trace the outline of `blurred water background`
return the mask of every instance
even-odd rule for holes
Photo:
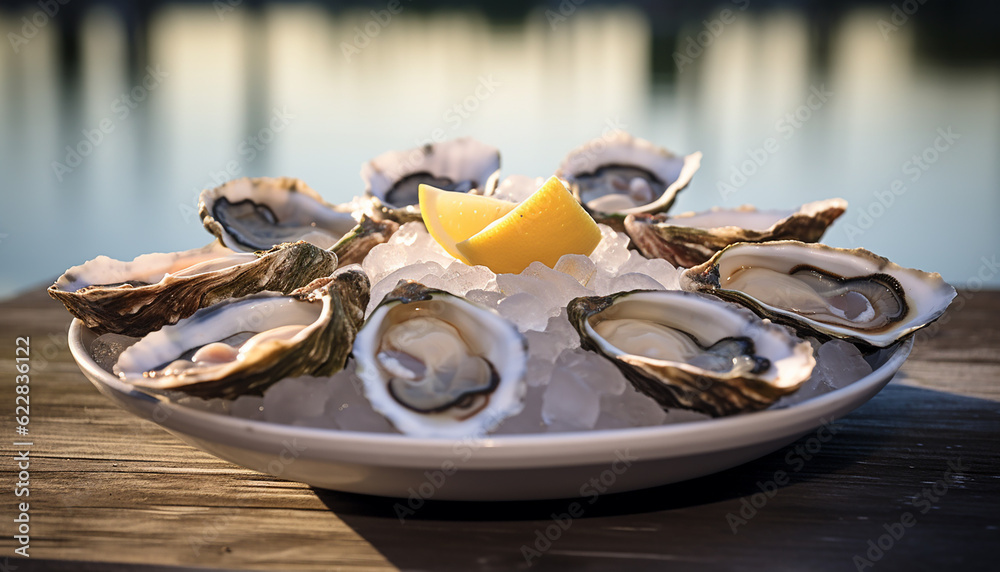
[[[838,247],[864,246],[903,265],[938,271],[958,287],[1000,286],[1000,74],[997,26],[1000,8],[977,2],[719,2],[602,2],[591,0],[484,2],[472,7],[453,2],[286,3],[221,0],[213,2],[101,2],[45,0],[0,3],[0,197],[0,298],[43,283],[99,253],[126,260],[145,252],[182,250],[209,242],[196,213],[198,191],[238,176],[287,175],[302,178],[332,202],[345,202],[363,190],[358,171],[362,162],[388,149],[405,149],[435,139],[469,135],[501,148],[504,174],[550,175],[568,150],[617,126],[680,153],[704,152],[702,168],[674,207],[675,212],[749,203],[762,207],[788,207],[832,196],[846,197],[851,207],[823,241]]]

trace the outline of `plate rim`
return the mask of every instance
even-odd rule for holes
[[[623,449],[631,455],[650,460],[720,452],[804,434],[855,409],[876,394],[891,380],[913,349],[913,337],[899,343],[881,366],[850,385],[785,408],[765,410],[733,416],[646,427],[519,435],[490,435],[460,439],[410,437],[405,435],[304,427],[227,416],[183,406],[136,390],[98,365],[83,340],[88,330],[79,319],[73,319],[68,332],[69,349],[78,366],[94,385],[124,408],[168,430],[190,436],[197,440],[264,452],[287,447],[290,440],[303,443],[303,457],[330,462],[344,462],[391,468],[429,468],[460,459],[462,470],[550,468],[612,462]],[[154,410],[165,407],[166,414],[157,419]],[[197,434],[197,429],[212,429],[212,434]]]

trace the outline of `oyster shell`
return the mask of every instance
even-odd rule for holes
[[[49,295],[59,301],[89,328],[99,333],[115,333],[138,337],[192,314],[199,309],[228,298],[244,296],[266,290],[288,293],[318,278],[330,275],[338,265],[337,255],[305,242],[279,245],[263,253],[236,253],[216,241],[204,247],[183,252],[146,254],[128,262],[101,256],[66,271],[48,290]]]
[[[360,264],[370,251],[379,244],[386,243],[400,226],[397,222],[388,219],[376,220],[367,215],[362,215],[358,224],[330,249],[338,257],[338,267],[343,267],[352,264]]]
[[[623,221],[626,231],[638,250],[648,258],[662,258],[677,266],[689,267],[704,263],[716,252],[729,245],[739,242],[761,242],[790,239],[806,242],[817,242],[829,226],[846,210],[847,201],[837,198],[808,203],[796,210],[758,210],[750,205],[732,209],[718,209],[697,213],[692,212],[671,216],[664,214],[631,214]]]
[[[353,352],[366,395],[373,407],[402,432],[413,436],[458,438],[480,436],[522,410],[526,386],[527,342],[514,325],[493,312],[454,295],[410,281],[400,281],[372,313],[355,340]]]
[[[569,188],[594,216],[595,220],[623,232],[623,220],[628,214],[666,212],[672,205],[678,192],[684,189],[700,166],[701,152],[680,157],[643,139],[636,138],[624,131],[615,131],[603,137],[595,139],[569,152],[555,174],[569,183]]]
[[[644,291],[640,290],[599,297],[583,297],[572,300],[568,306],[569,320],[580,335],[581,346],[611,360],[638,390],[652,397],[664,408],[679,407],[696,410],[715,417],[765,408],[782,396],[794,391],[810,377],[815,361],[810,344],[795,337],[787,328],[761,320],[745,309],[702,294],[677,291]]]
[[[268,249],[280,243],[304,240],[323,248],[330,248],[355,228],[358,222],[352,214],[325,203],[319,194],[299,179],[287,177],[273,178],[238,178],[213,189],[204,190],[200,196],[199,213],[206,229],[221,240],[228,247],[236,251],[249,252]]]
[[[373,217],[379,218],[379,213],[402,223],[420,220],[418,188],[421,183],[451,191],[490,195],[496,187],[499,178],[500,154],[497,149],[469,137],[465,137],[430,144],[403,151],[388,151],[363,164],[360,175],[365,184],[365,194],[372,198]]]
[[[862,248],[850,250],[793,241],[778,241],[763,243],[739,243],[725,248],[703,264],[682,273],[681,285],[684,290],[703,290],[725,299],[744,304],[759,315],[815,335],[844,339],[853,343],[881,348],[893,344],[932,322],[944,313],[957,292],[937,274],[901,267]]]
[[[343,270],[332,276],[319,279],[289,295],[267,292],[230,300],[202,309],[191,316],[145,336],[122,353],[114,367],[114,372],[124,381],[140,387],[161,390],[179,390],[195,396],[231,398],[245,394],[260,394],[270,385],[286,377],[302,375],[327,376],[343,369],[356,333],[362,322],[370,287],[367,276],[359,270]]]

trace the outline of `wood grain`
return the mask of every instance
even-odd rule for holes
[[[836,436],[807,460],[796,453],[809,439],[746,465],[688,482],[582,502],[585,512],[530,564],[553,569],[682,569],[855,570],[854,555],[860,555],[907,511],[917,520],[871,570],[993,570],[1000,532],[1000,292],[963,293],[962,305],[920,340],[900,376],[871,401],[838,423]],[[243,469],[189,447],[162,430],[115,407],[88,383],[70,357],[64,340],[70,316],[39,289],[0,304],[0,361],[4,374],[0,390],[11,397],[14,337],[28,335],[32,338],[31,559],[9,559],[10,570],[169,570],[181,565],[220,569],[353,570],[412,569],[503,570],[528,568],[524,552],[573,500],[508,503],[429,502],[403,524],[394,515],[395,500],[318,490]],[[17,476],[11,448],[12,415],[0,416],[4,445],[2,467],[4,522],[15,516],[12,489]],[[726,516],[738,513],[781,470],[790,478],[735,534]],[[948,479],[948,491],[924,509],[922,490],[945,477],[949,461],[963,467],[962,475]],[[4,555],[12,555],[15,543],[9,533],[0,539]]]

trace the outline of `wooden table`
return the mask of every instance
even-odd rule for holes
[[[840,422],[840,431],[806,462],[794,449],[807,446],[807,437],[786,449],[734,469],[684,483],[601,498],[539,557],[531,558],[532,567],[559,569],[850,570],[997,570],[1000,524],[1000,292],[963,293],[943,322],[920,340],[900,375],[880,394]],[[402,525],[393,512],[394,500],[326,491],[252,472],[187,446],[166,432],[115,407],[92,387],[71,359],[65,342],[70,316],[39,289],[0,304],[4,406],[2,420],[3,555],[14,555],[13,520],[17,514],[14,492],[18,471],[12,450],[15,337],[32,337],[30,501],[30,559],[0,559],[0,570],[167,570],[190,566],[220,569],[343,570],[382,569],[527,569],[523,547],[535,548],[536,537],[571,501],[500,503],[430,502]],[[790,479],[769,497],[756,494],[782,470]]]

